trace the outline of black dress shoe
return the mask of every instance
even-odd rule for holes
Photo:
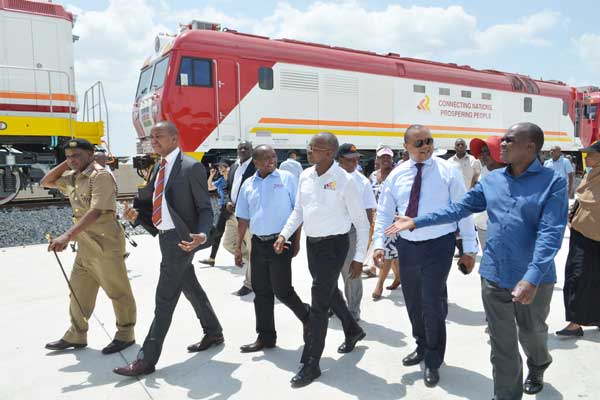
[[[147,363],[141,359],[136,359],[136,360],[124,367],[113,368],[114,373],[125,376],[132,377],[149,374],[155,372],[155,367]]]
[[[429,387],[435,387],[439,381],[439,369],[426,367],[424,371],[424,381],[426,386]]]
[[[313,357],[309,357],[307,361],[300,370],[291,380],[291,386],[294,388],[299,388],[310,384],[315,379],[319,377],[321,373],[317,360]]]
[[[242,353],[246,353],[255,352],[262,350],[264,348],[271,348],[275,347],[275,343],[273,342],[265,342],[258,338],[254,343],[246,345],[241,346],[240,349]]]
[[[423,354],[420,354],[416,349],[415,351],[411,353],[402,360],[402,364],[405,366],[409,366],[418,365],[424,358]]]
[[[118,352],[119,352],[132,345],[135,344],[135,340],[129,341],[123,341],[115,339],[110,343],[106,346],[106,347],[102,349],[102,353],[105,354],[112,354]]]
[[[76,349],[83,348],[87,346],[87,344],[78,344],[69,342],[63,339],[60,339],[60,340],[48,343],[45,346],[46,349],[56,351],[69,349],[71,348]]]
[[[357,333],[349,337],[346,337],[345,342],[340,345],[337,350],[338,353],[343,353],[341,354],[352,352],[355,347],[357,342],[365,338],[366,334],[363,330],[362,330]]]
[[[252,292],[252,289],[249,288],[245,286],[242,286],[238,291],[231,293],[233,294],[241,297],[246,295]]]
[[[196,352],[203,351],[211,347],[224,343],[224,338],[222,334],[218,335],[205,335],[200,342],[191,345],[186,348],[190,352]]]
[[[568,337],[580,337],[584,336],[584,332],[582,328],[580,326],[579,328],[572,330],[565,328],[559,331],[554,332],[557,336]]]
[[[536,371],[530,370],[525,380],[523,385],[523,389],[524,393],[531,395],[535,394],[539,392],[543,389],[543,371]]]

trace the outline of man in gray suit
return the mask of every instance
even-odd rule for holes
[[[188,347],[189,352],[201,351],[224,342],[222,328],[204,291],[198,282],[191,262],[196,250],[208,246],[207,235],[211,228],[213,217],[208,193],[206,173],[204,167],[194,159],[183,154],[179,149],[178,132],[174,124],[165,121],[155,124],[151,131],[151,140],[153,148],[161,156],[161,160],[154,168],[146,186],[140,189],[132,208],[126,207],[124,217],[134,225],[141,225],[156,237],[158,233],[162,257],[156,295],[155,316],[147,336],[136,360],[126,366],[114,369],[115,373],[127,376],[137,376],[154,372],[181,291],[192,305],[203,329],[205,335],[201,341]]]

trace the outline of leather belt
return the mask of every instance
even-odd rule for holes
[[[252,235],[255,237],[260,241],[265,242],[275,240],[279,237],[280,234],[278,232],[277,234],[267,235]]]
[[[168,233],[175,230],[175,228],[171,228],[173,229],[161,230],[159,228],[158,232],[160,235]]]
[[[307,241],[312,244],[320,242],[324,240],[327,240],[339,237],[345,236],[348,234],[346,233],[344,234],[338,234],[320,237],[307,237]]]

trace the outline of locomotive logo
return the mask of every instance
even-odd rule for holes
[[[430,106],[429,108],[430,103],[430,99],[428,95],[427,95],[418,103],[417,108],[418,110],[430,112]]]

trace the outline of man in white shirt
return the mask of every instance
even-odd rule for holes
[[[357,238],[353,261],[350,268],[353,276],[359,276],[362,271],[362,264],[367,248],[369,225],[362,200],[361,194],[353,178],[333,161],[339,146],[337,139],[332,133],[322,132],[312,137],[307,150],[308,160],[313,166],[304,171],[300,177],[295,207],[274,246],[277,253],[282,252],[285,243],[302,224],[307,237],[307,252],[309,269],[313,279],[311,292],[312,298],[310,317],[311,334],[304,349],[301,360],[303,367],[291,381],[293,387],[300,387],[308,385],[321,374],[319,363],[324,347],[328,323],[328,312],[330,307],[341,320],[346,340],[338,348],[338,353],[347,353],[353,350],[357,342],[365,337],[365,333],[352,316],[337,285],[340,273],[349,248],[349,231],[354,224]]]
[[[416,350],[401,360],[404,366],[418,365],[421,361],[425,360],[424,380],[427,387],[436,386],[439,380],[439,369],[444,360],[446,340],[447,292],[446,282],[451,267],[455,242],[456,222],[417,230],[401,232],[396,242],[402,278],[402,290],[417,346]],[[411,124],[404,135],[405,149],[410,153],[410,159],[394,169],[387,178],[379,198],[373,237],[374,245],[374,260],[377,265],[382,265],[384,257],[385,230],[393,221],[396,213],[413,218],[442,208],[462,198],[466,191],[462,177],[458,169],[439,157],[433,157],[433,140],[429,127]],[[475,229],[472,218],[468,217],[458,223],[466,252],[459,260],[459,265],[465,265],[467,274],[473,268],[478,250]]]
[[[344,143],[339,148],[337,155],[337,161],[340,167],[350,174],[354,180],[360,192],[364,208],[370,224],[372,221],[373,213],[377,206],[377,203],[369,179],[367,178],[357,170],[358,160],[361,156],[354,145],[349,143]],[[354,276],[351,274],[350,267],[354,258],[356,243],[356,230],[353,225],[349,233],[350,250],[347,255],[341,272],[344,283],[344,291],[349,310],[352,315],[357,321],[360,320],[360,303],[362,299],[363,289],[361,276]]]
[[[289,150],[287,154],[287,159],[280,164],[279,169],[287,171],[292,173],[298,181],[300,175],[303,170],[302,165],[297,161],[298,155],[297,150]]]
[[[456,154],[447,161],[458,167],[462,174],[465,186],[467,190],[471,189],[479,179],[479,176],[481,172],[481,164],[476,158],[466,153],[467,147],[464,139],[457,139],[455,142],[455,150]]]
[[[574,193],[573,191],[574,177],[574,169],[570,161],[563,156],[561,148],[558,146],[553,146],[550,151],[551,158],[544,162],[544,167],[550,168],[555,170],[559,175],[567,180],[568,184],[567,189],[569,198],[572,198]]]

